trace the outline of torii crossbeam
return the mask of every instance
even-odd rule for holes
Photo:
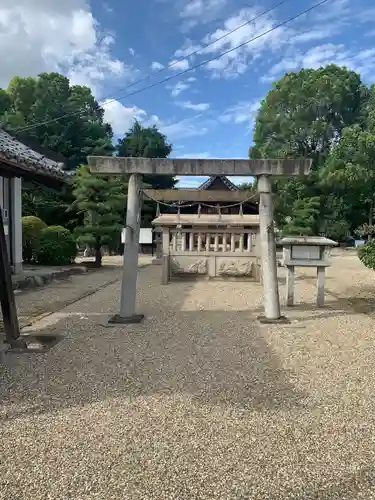
[[[88,163],[91,173],[99,175],[130,175],[128,189],[125,244],[124,249],[123,274],[121,291],[120,312],[109,321],[116,324],[133,323],[142,321],[143,315],[135,313],[140,223],[141,197],[141,183],[142,175],[199,176],[223,175],[228,176],[254,176],[258,178],[260,233],[260,240],[263,284],[264,292],[264,320],[268,322],[276,322],[281,320],[277,273],[276,250],[274,229],[272,193],[270,176],[295,176],[308,175],[313,160],[307,159],[286,160],[270,159],[177,159],[173,158],[161,159],[88,156]]]

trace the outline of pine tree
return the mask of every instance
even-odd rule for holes
[[[287,223],[283,226],[282,231],[285,236],[291,235],[302,236],[311,236],[316,234],[316,224],[319,211],[320,201],[318,197],[311,197],[313,198],[297,199],[293,204],[292,215]]]
[[[81,243],[88,245],[95,250],[95,265],[100,267],[102,259],[101,247],[112,243],[119,238],[123,227],[123,215],[126,204],[126,185],[120,179],[112,177],[109,178],[92,175],[87,166],[82,166],[77,169],[75,176],[73,194],[75,198],[74,206],[83,214],[83,225],[76,229],[77,240]]]
[[[117,155],[123,157],[165,158],[167,158],[172,150],[172,146],[168,141],[166,136],[159,131],[155,125],[150,127],[145,127],[136,120],[130,129],[118,143],[117,148]],[[150,187],[154,189],[169,189],[174,187],[177,181],[173,176],[165,175],[143,175],[144,188]],[[156,214],[156,204],[145,197],[143,201],[142,212],[142,224],[146,226],[150,225]]]

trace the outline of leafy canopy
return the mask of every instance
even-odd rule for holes
[[[132,127],[118,143],[116,150],[118,156],[127,157],[162,158],[167,158],[172,150],[172,144],[168,143],[166,136],[159,131],[155,125],[151,127],[144,127],[137,120]],[[177,181],[172,176],[158,175],[144,175],[144,182],[156,189],[162,189],[173,188]]]
[[[88,245],[98,251],[104,245],[110,244],[120,236],[123,225],[123,219],[122,215],[126,200],[126,195],[124,189],[124,183],[113,177],[100,177],[91,174],[87,166],[81,166],[75,173],[73,194],[75,198],[74,203],[78,210],[83,216],[83,224],[76,229],[77,240],[81,243]]]
[[[312,172],[304,178],[277,179],[272,182],[275,195],[275,219],[280,230],[305,234],[322,234],[344,240],[364,216],[363,205],[371,197],[372,185],[359,195],[358,189],[350,190],[349,186],[357,186],[373,177],[368,168],[372,158],[371,141],[366,129],[370,119],[375,118],[372,103],[375,99],[372,91],[364,86],[358,74],[345,68],[334,65],[329,65],[316,70],[307,69],[287,74],[276,83],[261,104],[254,129],[254,146],[249,150],[252,157],[294,158],[307,157],[313,160]]]

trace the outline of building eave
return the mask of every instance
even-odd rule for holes
[[[3,173],[8,176],[28,178],[43,183],[49,184],[69,182],[70,176],[63,170],[64,164],[53,160],[37,152],[20,141],[4,130],[0,128],[0,168]]]
[[[199,186],[198,189],[203,190],[205,190],[209,188],[213,183],[216,179],[220,179],[228,188],[228,189],[232,191],[236,191],[240,189],[234,184],[225,176],[211,176],[211,177]]]

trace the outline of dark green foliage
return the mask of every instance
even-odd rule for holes
[[[114,242],[120,242],[120,237],[123,226],[123,212],[126,205],[126,192],[127,186],[121,179],[112,177],[109,178],[96,176],[91,174],[86,166],[82,166],[77,171],[74,180],[74,188],[73,192],[75,199],[74,205],[82,216],[83,224],[76,228],[75,232],[78,243],[87,245],[95,250],[96,263],[97,267],[101,265],[101,246],[106,245],[113,246]]]
[[[90,89],[84,86],[71,86],[67,77],[57,73],[43,73],[35,78],[28,78],[14,77],[8,86],[7,93],[10,97],[11,105],[0,118],[4,125],[11,130],[59,118],[63,115],[69,115],[62,119],[43,124],[20,133],[40,145],[64,156],[67,160],[68,169],[74,169],[79,165],[86,162],[86,155],[91,154],[104,155],[111,154],[114,149],[112,142],[113,134],[110,126],[103,121],[104,111],[99,106]]]
[[[288,73],[276,83],[261,104],[256,122],[254,134],[254,146],[252,150],[253,157],[258,153],[263,157],[276,157],[281,158],[306,157],[313,158],[315,165],[320,164],[327,154],[333,140],[340,136],[343,128],[357,122],[361,112],[361,93],[362,85],[359,74],[334,65],[329,65],[316,70],[304,69],[295,73]]]
[[[81,218],[77,211],[72,205],[74,201],[71,185],[65,185],[61,186],[60,190],[53,189],[25,179],[22,184],[22,206],[23,216],[34,215],[45,221],[47,225],[61,225],[73,231],[75,227],[81,223]]]
[[[77,253],[77,247],[71,232],[67,229],[61,226],[49,226],[41,231],[39,243],[39,247],[36,253],[36,260],[39,265],[67,265],[73,263]]]
[[[358,74],[345,68],[329,65],[316,70],[307,69],[287,74],[276,83],[261,104],[254,131],[254,144],[250,151],[251,157],[292,158],[307,157],[313,160],[312,172],[306,178],[278,179],[273,181],[275,197],[275,218],[278,228],[284,232],[291,231],[306,234],[323,234],[343,242],[360,225],[367,221],[371,224],[374,207],[375,175],[375,144],[374,140],[375,124],[375,87],[368,88],[363,85]]]
[[[246,190],[255,194],[257,191],[257,183],[255,178],[254,181],[249,183],[243,183],[238,185],[238,188],[241,190]]]
[[[143,127],[140,123],[136,121],[133,126],[118,143],[117,148],[117,155],[124,157],[164,158],[168,157],[172,150],[172,145],[167,142],[167,138],[155,126],[149,127]],[[144,178],[144,182],[156,189],[165,189],[174,187],[177,181],[171,176],[158,175],[146,176]]]
[[[52,121],[18,133],[20,139],[28,140],[55,153],[63,154],[69,170],[73,170],[79,165],[86,162],[87,155],[110,155],[115,150],[112,143],[113,135],[110,125],[104,122],[104,111],[99,106],[90,89],[84,86],[71,86],[67,77],[56,73],[43,73],[35,78],[14,77],[6,90],[0,89],[0,124],[11,132],[38,122]],[[59,224],[72,230],[81,222],[77,211],[69,209],[73,203],[72,188],[69,184],[59,189],[52,189],[30,181],[23,181],[23,215],[35,215],[45,220],[47,224]],[[63,115],[69,115],[64,118],[54,121]]]
[[[40,245],[40,237],[43,229],[47,228],[47,224],[42,220],[37,217],[33,216],[22,217],[22,225],[23,233],[22,237],[23,251],[23,258],[24,262],[29,263],[33,261],[38,250]]]
[[[172,150],[172,146],[167,140],[166,136],[159,131],[156,126],[148,127],[143,127],[140,123],[136,121],[133,126],[118,143],[116,150],[118,156],[127,157],[162,158],[167,158]],[[157,189],[166,189],[173,188],[177,181],[174,177],[162,175],[144,175],[143,180],[145,186]],[[149,225],[156,214],[156,204],[149,200],[145,199],[142,208],[142,225]]]
[[[358,248],[358,256],[359,258],[365,266],[371,269],[375,270],[375,242],[371,241],[362,246]]]
[[[4,113],[8,112],[11,106],[11,102],[12,103],[10,95],[5,90],[1,89],[0,90],[0,119],[4,114]]]
[[[311,236],[316,234],[316,222],[319,212],[319,198],[308,198],[295,200],[293,204],[292,215],[288,221],[284,226],[282,230],[284,236],[294,235],[303,236]]]

